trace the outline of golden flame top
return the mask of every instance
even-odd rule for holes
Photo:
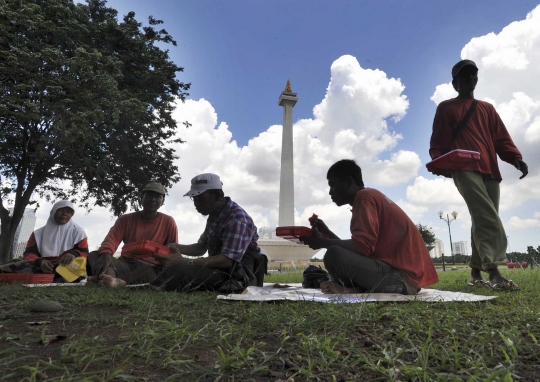
[[[290,81],[288,78],[287,82],[286,87],[284,91],[284,92],[288,93],[292,93],[291,84],[290,86]]]

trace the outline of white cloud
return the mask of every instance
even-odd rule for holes
[[[516,180],[519,174],[513,174],[513,181],[507,179],[501,183],[501,191],[500,210],[505,211],[532,201],[540,199],[540,172],[534,163],[529,162],[530,169],[531,173],[525,178],[521,180]]]
[[[403,94],[404,87],[399,80],[387,77],[383,71],[362,68],[353,56],[343,56],[336,60],[331,67],[331,78],[325,98],[314,109],[314,119],[300,119],[294,126],[295,182],[295,199],[297,224],[306,224],[311,212],[316,212],[332,226],[337,226],[339,231],[347,231],[350,215],[342,212],[332,204],[327,194],[326,171],[331,164],[342,158],[355,158],[364,171],[365,181],[371,185],[393,185],[406,182],[416,175],[421,163],[417,154],[409,151],[390,152],[390,159],[379,159],[379,155],[396,147],[401,137],[390,129],[388,120],[399,121],[405,114],[408,107],[408,100]],[[189,179],[201,172],[214,172],[222,176],[225,192],[246,209],[255,219],[258,226],[276,224],[277,216],[281,146],[281,125],[275,125],[249,140],[247,146],[238,147],[225,123],[218,124],[217,113],[208,101],[202,100],[189,100],[178,106],[174,117],[179,121],[189,120],[192,126],[180,134],[186,142],[176,148],[181,158],[177,163],[183,179],[171,192],[170,203],[191,208],[191,204],[179,195],[189,188]],[[198,233],[203,229],[201,225],[193,229]],[[276,121],[282,114],[276,109]],[[174,210],[183,211],[181,206]]]
[[[448,99],[453,98],[457,95],[457,94],[453,87],[451,83],[447,83],[445,84],[437,85],[434,93],[430,99],[435,103],[438,105],[441,102]]]
[[[420,176],[415,179],[413,186],[408,186],[406,192],[408,201],[414,204],[425,206],[435,207],[452,204],[465,205],[463,199],[457,190],[452,179],[442,177],[438,177],[434,179],[427,179],[421,176]]]
[[[421,164],[421,161],[416,153],[409,151],[400,150],[396,153],[392,153],[390,160],[379,161],[368,167],[371,169],[370,174],[374,175],[373,178],[368,178],[368,181],[381,185],[389,186],[401,183],[404,183],[412,178],[417,172]]]
[[[506,229],[512,231],[519,231],[528,229],[540,226],[540,220],[536,219],[522,219],[516,216],[512,216],[509,220],[505,225]]]
[[[471,224],[471,219],[466,205],[462,197],[457,190],[452,179],[441,177],[437,177],[433,179],[428,179],[420,176],[415,179],[413,185],[408,186],[406,191],[407,201],[399,201],[398,203],[407,213],[413,221],[430,223],[433,227],[435,231],[441,231],[438,236],[445,238],[445,229],[439,228],[442,223],[446,228],[446,223],[443,223],[438,216],[438,211],[443,211],[443,217],[451,219],[450,213],[454,211],[458,212],[457,220],[453,227],[458,223],[460,228],[466,231],[470,230]]]
[[[540,141],[540,116],[536,116],[533,121],[530,125],[525,132],[525,139],[530,142],[533,143]]]
[[[409,217],[412,220],[417,224],[421,221],[422,216],[429,210],[429,208],[425,206],[417,205],[410,203],[406,202],[401,199],[395,202],[400,206],[400,207]]]

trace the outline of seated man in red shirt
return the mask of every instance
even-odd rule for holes
[[[322,220],[317,219],[314,224],[312,236],[301,239],[313,249],[328,248],[324,258],[324,264],[331,277],[331,281],[321,283],[321,288],[324,293],[360,293],[368,291],[382,293],[416,294],[421,288],[438,282],[438,276],[425,244],[417,228],[401,208],[378,190],[364,187],[361,170],[354,160],[340,160],[329,168],[327,175],[330,197],[337,206],[348,204],[352,206],[351,239],[342,240],[327,228]],[[321,233],[328,235],[328,239],[323,238]]]
[[[161,245],[178,242],[178,232],[175,220],[170,216],[157,211],[163,205],[166,193],[165,187],[158,183],[148,183],[142,191],[142,210],[121,216],[110,230],[97,252],[91,252],[88,257],[90,268],[89,273],[93,274],[92,281],[98,281],[103,285],[110,287],[122,286],[126,284],[143,282],[148,283],[154,281],[162,268],[149,263],[123,256],[117,259],[113,256],[121,242],[127,244],[146,239]]]

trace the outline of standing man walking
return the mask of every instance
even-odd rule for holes
[[[432,160],[457,148],[480,152],[480,160],[458,171],[451,172],[454,183],[467,204],[472,219],[471,242],[472,246],[471,271],[471,284],[482,286],[490,285],[482,276],[481,271],[488,272],[490,284],[495,289],[511,289],[518,286],[501,275],[497,266],[506,262],[506,254],[507,240],[503,225],[498,213],[500,196],[499,184],[502,180],[497,161],[497,155],[504,161],[510,163],[522,172],[521,180],[528,174],[528,166],[522,159],[522,155],[513,142],[503,122],[493,106],[489,103],[474,99],[474,91],[478,81],[478,68],[472,60],[460,60],[452,69],[452,85],[458,93],[457,97],[440,103],[437,108],[434,120],[429,152]]]

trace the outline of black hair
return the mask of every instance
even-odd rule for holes
[[[357,165],[355,161],[350,159],[344,159],[337,162],[330,167],[327,173],[327,179],[331,176],[344,180],[349,176],[353,179],[357,186],[364,187],[362,176],[361,168]]]

